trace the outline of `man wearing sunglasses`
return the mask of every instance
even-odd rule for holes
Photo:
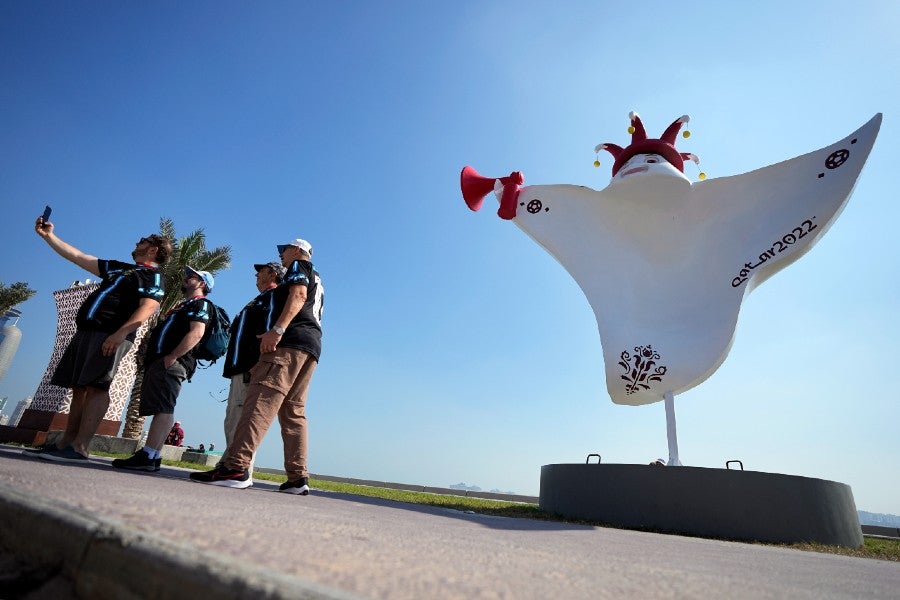
[[[163,317],[149,335],[147,349],[144,361],[145,369],[139,412],[139,416],[152,416],[145,445],[129,458],[112,460],[112,466],[116,468],[146,471],[160,471],[160,455],[167,436],[175,423],[174,412],[177,399],[184,381],[191,378],[198,364],[191,351],[202,339],[214,308],[206,298],[214,286],[214,278],[209,272],[196,270],[189,266],[185,269],[181,290],[184,298]]]
[[[53,385],[72,389],[72,399],[64,434],[55,445],[26,450],[26,454],[53,461],[87,463],[89,445],[109,406],[109,388],[121,360],[132,347],[137,329],[158,309],[164,294],[163,279],[159,267],[167,261],[172,251],[171,241],[156,235],[140,238],[132,252],[133,263],[102,259],[85,253],[57,237],[52,223],[39,217],[35,224],[35,231],[56,253],[101,279],[100,287],[85,299],[76,315],[76,332],[59,362],[51,381]]]

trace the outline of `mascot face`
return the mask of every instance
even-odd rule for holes
[[[680,171],[659,154],[638,154],[627,160],[609,182],[611,186],[648,177],[667,177],[686,181],[690,183],[689,179]]]
[[[627,160],[611,179],[609,185],[602,191],[611,193],[619,202],[636,202],[642,205],[654,205],[659,203],[670,204],[690,192],[691,180],[659,154],[646,153],[636,155]]]

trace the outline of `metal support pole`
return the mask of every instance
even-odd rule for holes
[[[666,392],[664,395],[665,408],[667,425],[667,432],[669,453],[668,466],[683,466],[679,459],[678,448],[675,413],[674,406],[674,395],[670,392]]]

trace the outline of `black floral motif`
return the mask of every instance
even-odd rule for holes
[[[651,345],[636,346],[633,355],[626,350],[621,353],[621,359],[618,364],[624,369],[626,374],[620,376],[627,382],[626,393],[630,395],[638,391],[650,389],[649,382],[660,382],[667,370],[667,366],[657,366],[657,362],[660,358],[659,353],[654,350]]]

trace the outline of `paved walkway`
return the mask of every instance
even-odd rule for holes
[[[558,523],[485,516],[335,493],[316,492],[306,497],[275,493],[276,487],[261,481],[249,490],[226,489],[189,482],[186,471],[166,467],[158,474],[114,471],[105,459],[93,459],[90,465],[63,465],[21,456],[19,448],[0,446],[0,544],[12,545],[17,557],[62,562],[80,598],[98,598],[410,598],[560,598],[567,599],[630,598],[900,598],[900,563],[805,552],[781,548]]]

